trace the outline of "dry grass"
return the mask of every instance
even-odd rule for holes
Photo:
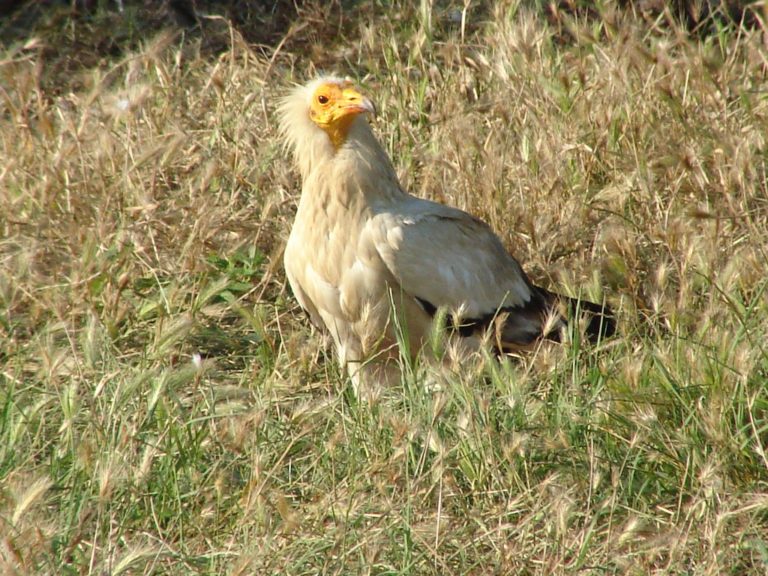
[[[714,35],[694,37],[660,19],[656,25],[607,8],[591,19],[561,15],[556,25],[510,0],[487,9],[433,8],[342,12],[344,39],[309,32],[322,18],[321,4],[308,7],[281,48],[248,46],[235,30],[224,30],[230,47],[218,55],[200,49],[200,39],[159,34],[125,56],[61,68],[55,47],[68,33],[65,24],[26,44],[6,47],[0,65],[0,572],[7,574],[273,574],[763,574],[768,568],[768,142],[768,41],[763,30],[723,25]],[[291,82],[305,79],[317,64],[359,78],[383,111],[375,124],[407,186],[416,193],[470,210],[490,222],[536,280],[563,291],[607,297],[620,314],[621,336],[597,349],[549,346],[522,360],[426,374],[425,366],[404,370],[402,385],[372,404],[360,403],[297,309],[282,276],[281,253],[299,193],[297,177],[277,141],[273,108]]]

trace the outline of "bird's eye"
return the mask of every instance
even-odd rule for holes
[[[321,104],[327,104],[329,100],[329,99],[327,96],[323,95],[319,95],[318,98],[318,102]]]

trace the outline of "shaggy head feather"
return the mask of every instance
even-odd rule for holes
[[[355,125],[366,124],[365,113],[375,113],[374,103],[359,93],[350,81],[332,76],[325,76],[316,79],[303,86],[298,86],[282,100],[278,110],[280,117],[280,130],[286,146],[291,150],[305,180],[315,166],[332,158],[339,149],[345,145]]]

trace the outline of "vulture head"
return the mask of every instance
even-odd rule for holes
[[[348,142],[351,133],[357,126],[368,131],[366,114],[375,114],[375,107],[371,100],[360,93],[351,81],[331,76],[324,76],[293,89],[282,101],[278,111],[280,116],[280,129],[287,147],[292,151],[304,178],[308,176],[313,166],[331,157]]]

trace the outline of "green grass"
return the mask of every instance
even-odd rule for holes
[[[86,46],[62,48],[81,25],[53,18],[36,31],[39,44],[7,45],[0,63],[0,571],[4,574],[764,574],[768,568],[768,86],[763,31],[720,22],[716,35],[690,35],[666,19],[644,20],[602,4],[593,18],[564,13],[554,20],[512,1],[467,10],[464,30],[442,3],[430,12],[406,3],[332,10],[324,23],[320,3],[301,9],[299,27],[279,49],[248,44],[217,20],[210,31],[229,47],[215,54],[210,37],[158,35],[137,40],[137,13],[126,14],[127,51],[97,59]],[[391,153],[404,184],[414,193],[467,209],[488,221],[537,282],[563,292],[607,298],[619,315],[621,335],[596,347],[547,345],[520,359],[404,366],[401,380],[371,402],[358,401],[321,334],[311,331],[286,285],[280,258],[299,194],[298,177],[278,142],[274,107],[291,83],[311,76],[315,66],[356,77],[381,110],[374,127]],[[87,22],[88,37],[104,38],[120,16],[112,13]]]

